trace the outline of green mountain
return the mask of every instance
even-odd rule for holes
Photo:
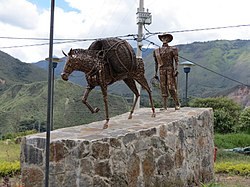
[[[192,44],[182,45],[178,46],[180,52],[180,56],[186,58],[184,59],[180,58],[180,60],[185,61],[188,59],[195,62],[196,66],[192,67],[191,71],[189,74],[189,82],[188,87],[189,91],[189,95],[196,97],[206,97],[211,95],[217,92],[221,92],[222,90],[226,90],[241,84],[241,83],[248,84],[250,81],[250,76],[249,72],[250,68],[250,40],[236,40],[232,41],[222,40],[217,41],[203,42],[196,42]],[[180,87],[184,88],[185,79],[185,75],[183,71],[180,71]]]
[[[242,83],[246,84],[250,84],[250,76],[249,72],[250,68],[250,40],[234,40],[230,41],[226,40],[215,40],[217,41],[201,42],[196,42],[189,44],[175,46],[179,49],[180,62],[187,61],[192,61],[197,65],[193,67],[188,75],[188,95],[191,97],[207,97],[215,94],[214,93],[229,89]],[[149,82],[153,76],[155,71],[153,56],[152,57],[153,48],[143,49],[143,57],[145,64],[145,73],[146,77]],[[122,81],[119,81],[109,87],[109,93],[115,93],[127,97],[131,97],[132,93]],[[179,66],[179,70],[178,85],[181,99],[185,94],[185,82],[186,75],[183,70],[183,67]],[[75,83],[83,85],[86,85],[85,77],[82,73],[77,75],[72,75],[70,80]],[[63,67],[63,63],[58,65],[60,70],[55,73],[59,75]],[[160,92],[156,89],[154,91],[154,95],[158,96]],[[146,92],[142,92],[142,96],[146,95]]]
[[[188,97],[207,97],[212,96],[216,93],[226,90],[239,85],[242,83],[246,85],[250,83],[250,40],[235,40],[231,41],[225,40],[216,40],[218,41],[201,42],[197,42],[189,44],[175,46],[179,49],[179,59],[180,63],[186,61],[190,61],[196,64],[192,68],[191,66],[191,71],[188,75]],[[144,58],[145,64],[145,74],[149,82],[154,74],[155,70],[153,57],[152,53]],[[179,93],[181,98],[184,98],[186,85],[186,75],[183,70],[183,66],[179,66],[178,71],[179,71],[178,82]]]
[[[0,96],[0,136],[9,132],[16,132],[29,129],[45,130],[47,118],[47,81],[43,82],[39,82],[28,84],[17,84],[13,85]],[[78,85],[60,80],[55,80],[54,103],[54,129],[70,126],[82,125],[83,124],[105,119],[105,113],[103,102],[102,93],[98,91],[92,91],[88,100],[93,107],[99,107],[101,110],[96,114],[92,114],[81,101],[83,90],[84,88]],[[109,95],[108,99],[109,103],[109,111],[110,117],[127,112],[129,108],[126,101],[122,97],[114,95]]]
[[[250,105],[247,101],[249,97],[248,95],[249,91],[244,91],[244,98],[242,95],[242,89],[237,89],[233,93],[230,88],[236,88],[243,83],[247,85],[250,81],[250,41],[246,40],[235,40],[231,41],[223,40],[218,41],[200,42],[177,46],[179,50],[180,62],[189,60],[195,63],[188,75],[188,97],[204,97],[222,95],[231,96],[236,99],[245,98],[242,101],[245,106]],[[46,62],[41,62],[40,67],[36,64],[30,64],[24,63],[16,59],[5,53],[0,51],[0,135],[3,133],[35,128],[43,131],[46,123],[47,105],[47,79]],[[55,85],[54,128],[58,128],[83,124],[98,120],[104,119],[104,113],[102,95],[99,91],[93,91],[90,95],[89,101],[93,106],[102,108],[98,114],[91,114],[87,108],[82,104],[81,99],[84,88],[69,82],[64,82],[56,79]],[[109,100],[110,112],[111,116],[123,113],[128,111],[128,107],[127,102],[121,96],[110,95]],[[121,80],[107,88],[110,94],[118,94],[129,100],[133,99],[133,94]],[[145,64],[145,74],[149,82],[154,74],[154,61],[152,55],[153,49],[148,49],[142,53]],[[178,87],[181,99],[184,98],[185,92],[186,75],[183,71],[183,67],[179,67]],[[69,79],[77,84],[86,85],[85,77],[82,72],[78,72]],[[148,97],[145,91],[141,91],[142,98],[141,101],[144,106],[148,104]],[[159,89],[152,87],[154,99],[161,99]],[[63,66],[62,62],[54,72],[59,76]]]
[[[1,51],[0,52],[0,93],[6,89],[10,86],[14,84],[30,83],[38,81],[42,81],[47,80],[47,73],[44,69],[39,68],[33,64],[24,63],[17,59]]]

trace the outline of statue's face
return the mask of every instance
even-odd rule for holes
[[[169,41],[169,37],[165,36],[163,37],[162,38],[162,42],[164,43],[168,43]]]

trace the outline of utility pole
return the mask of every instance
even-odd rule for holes
[[[49,187],[49,167],[50,147],[50,134],[51,128],[53,125],[53,94],[54,94],[52,89],[54,86],[54,80],[52,80],[53,72],[53,66],[52,62],[53,52],[53,44],[54,24],[54,14],[55,4],[55,0],[51,0],[51,7],[50,26],[50,31],[49,50],[49,55],[48,74],[48,94],[47,113],[47,121],[46,136],[46,140],[45,167],[45,187]]]
[[[136,12],[137,17],[136,19],[138,27],[137,47],[137,51],[136,58],[142,58],[142,50],[143,42],[142,44],[143,36],[143,25],[146,24],[151,24],[152,20],[151,12],[150,14],[147,8],[147,12],[144,12],[144,0],[140,0],[139,3],[139,8],[137,10],[137,14]],[[135,107],[135,109],[139,109],[140,107],[140,96],[138,100],[138,101]],[[139,92],[140,95],[141,93],[141,87],[136,81],[136,85]],[[134,95],[134,99],[135,101],[135,97]]]

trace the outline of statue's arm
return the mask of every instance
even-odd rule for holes
[[[178,49],[175,47],[173,47],[173,55],[174,53],[173,57],[175,62],[175,69],[177,72],[177,70],[179,63],[179,58]]]
[[[159,77],[157,76],[158,70],[158,64],[155,52],[155,51],[154,49],[153,55],[155,63],[155,76],[153,77]]]

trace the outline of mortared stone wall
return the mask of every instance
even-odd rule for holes
[[[192,108],[186,107],[176,111],[173,108],[163,111],[156,109],[156,118],[151,118],[151,109],[147,108],[142,108],[135,111],[133,119],[129,120],[127,118],[129,113],[117,116],[110,119],[110,128],[103,130],[102,128],[104,121],[95,122],[90,124],[55,130],[51,132],[50,157],[50,170],[49,181],[50,187],[90,187],[94,186],[103,187],[178,187],[194,186],[214,180],[214,168],[213,115],[212,108]],[[21,148],[21,163],[22,177],[25,187],[44,187],[45,165],[45,154],[46,134],[42,133],[25,137],[22,141]]]

